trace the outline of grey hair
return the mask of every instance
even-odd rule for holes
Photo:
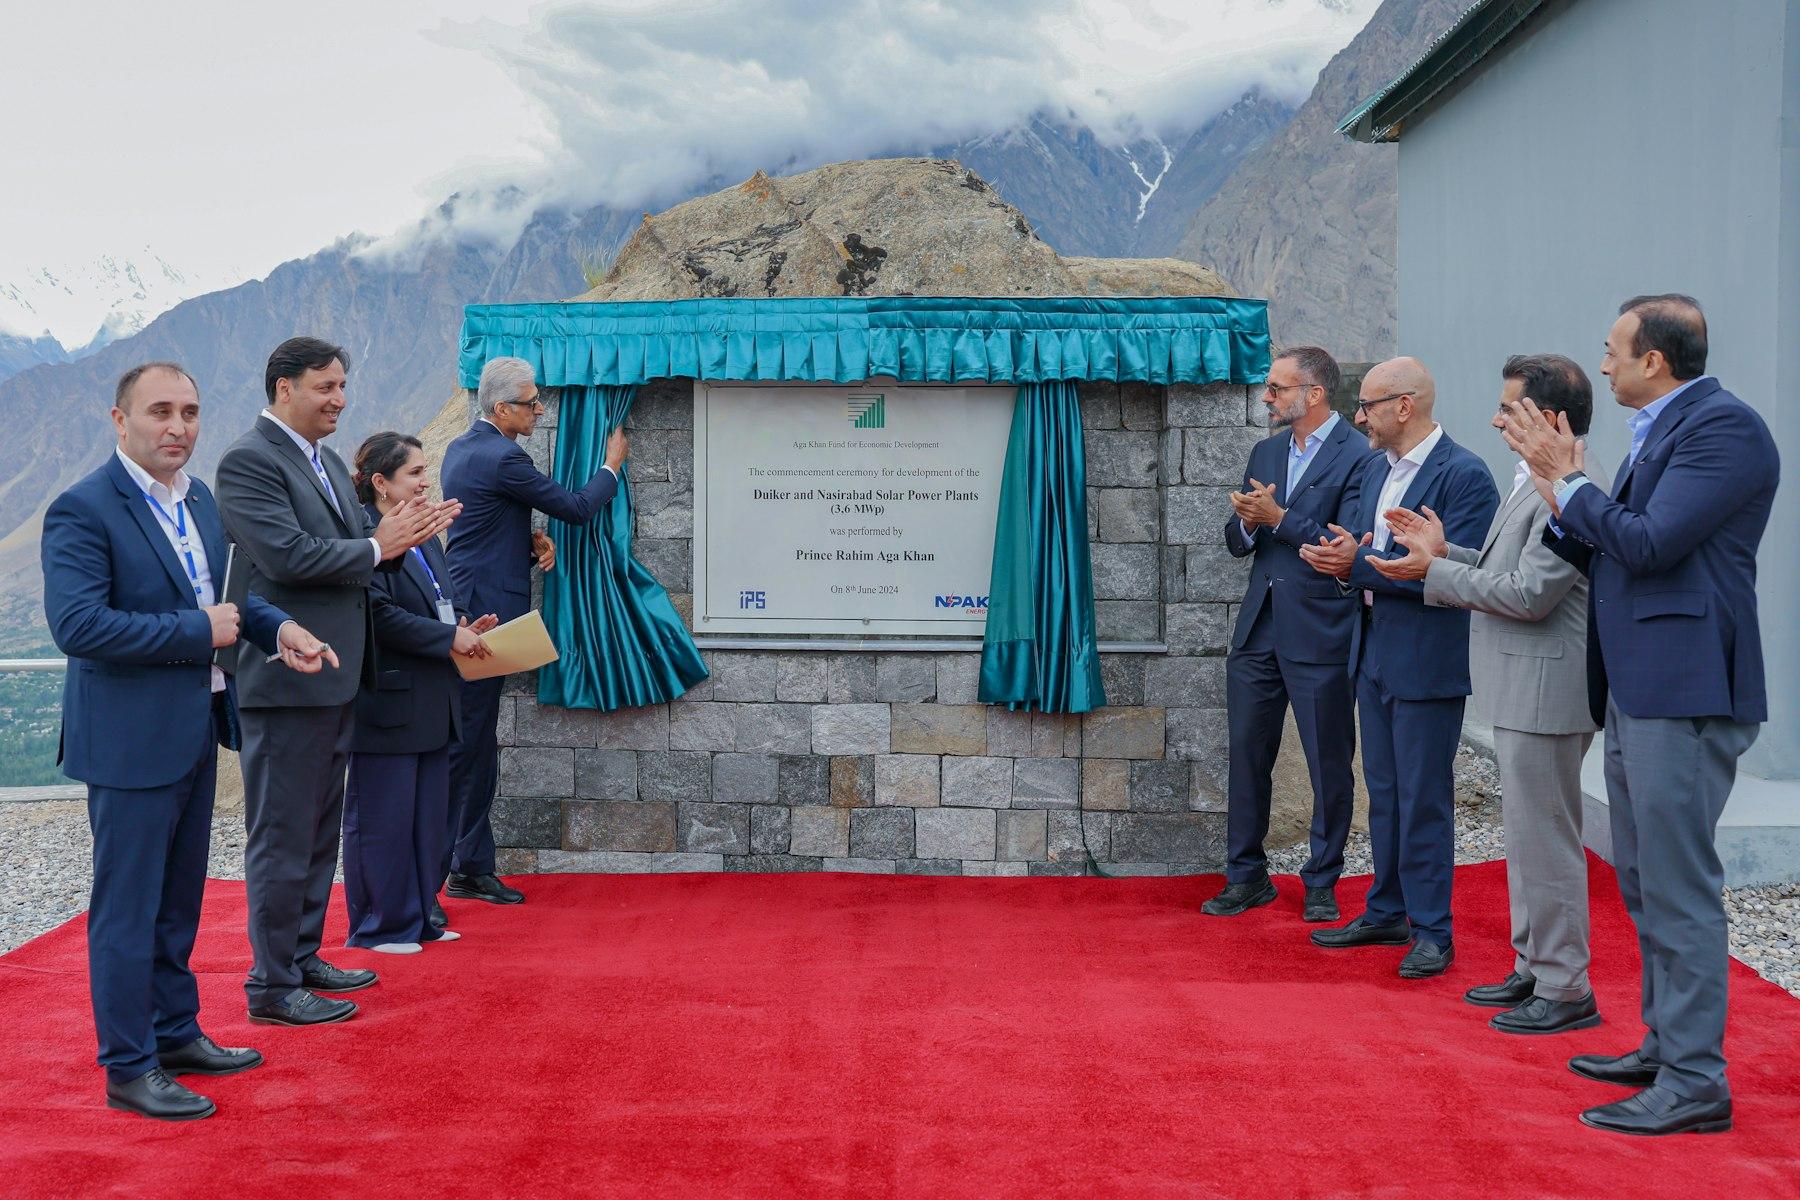
[[[498,357],[487,361],[481,373],[477,396],[478,406],[482,415],[490,417],[494,415],[497,403],[517,403],[526,386],[535,383],[535,371],[527,361],[514,357]]]

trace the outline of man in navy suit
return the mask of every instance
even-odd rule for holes
[[[188,963],[197,932],[209,846],[218,744],[238,747],[234,681],[212,662],[213,650],[236,644],[241,618],[235,604],[219,601],[227,558],[220,512],[204,484],[184,473],[198,434],[200,403],[195,382],[175,363],[148,363],[121,377],[111,415],[119,440],[115,455],[51,502],[41,544],[47,618],[56,645],[68,656],[60,760],[65,774],[87,784],[94,862],[88,929],[91,993],[109,1106],[164,1120],[195,1120],[215,1112],[215,1103],[172,1080],[175,1074],[230,1074],[262,1063],[256,1050],[219,1047],[199,1030],[197,983]],[[331,651],[279,610],[251,594],[241,619],[248,640],[296,671],[312,673],[337,662]]]
[[[1708,345],[1705,316],[1691,296],[1664,294],[1629,299],[1608,334],[1602,368],[1620,405],[1630,410],[1631,444],[1610,497],[1583,473],[1583,447],[1560,417],[1552,423],[1529,402],[1512,404],[1505,434],[1552,502],[1545,542],[1590,577],[1589,692],[1594,717],[1605,724],[1605,768],[1615,863],[1624,902],[1638,929],[1642,967],[1642,1016],[1648,1032],[1639,1048],[1618,1056],[1577,1055],[1569,1067],[1590,1079],[1644,1089],[1627,1099],[1585,1110],[1580,1120],[1598,1128],[1642,1135],[1730,1129],[1732,1109],[1722,1047],[1727,1009],[1727,920],[1721,897],[1723,873],[1713,836],[1734,781],[1738,757],[1754,742],[1767,710],[1756,596],[1756,554],[1770,515],[1781,469],[1776,445],[1762,417],[1705,373]]]
[[[1435,511],[1454,545],[1480,544],[1498,507],[1500,496],[1482,458],[1455,443],[1433,418],[1435,387],[1429,371],[1414,358],[1401,358],[1378,364],[1364,379],[1356,419],[1379,454],[1364,465],[1355,522],[1300,552],[1316,569],[1345,581],[1361,613],[1353,636],[1349,665],[1360,711],[1374,873],[1364,913],[1345,927],[1314,931],[1312,941],[1323,947],[1412,944],[1398,971],[1406,979],[1440,975],[1454,961],[1451,898],[1454,861],[1453,770],[1470,683],[1467,610],[1426,606],[1421,581],[1389,579],[1369,565],[1370,557],[1403,558],[1407,549],[1394,543],[1386,513],[1399,508]]]
[[[476,397],[481,416],[447,448],[441,474],[443,495],[462,501],[462,510],[448,532],[447,562],[455,590],[473,612],[496,614],[502,623],[521,617],[530,607],[530,568],[554,569],[555,547],[547,535],[530,530],[533,509],[573,525],[587,524],[618,491],[618,472],[627,454],[624,430],[613,431],[603,465],[579,491],[570,491],[537,470],[518,438],[531,435],[543,409],[531,364],[517,358],[495,358],[484,366]],[[451,846],[446,895],[503,904],[521,903],[524,894],[497,879],[494,842],[489,815],[498,779],[496,729],[503,678],[462,682],[462,738],[452,746],[450,765]]]
[[[1242,491],[1231,495],[1235,514],[1225,522],[1225,545],[1234,557],[1254,556],[1245,597],[1239,609],[1227,670],[1229,752],[1227,884],[1201,907],[1208,915],[1233,916],[1276,899],[1264,852],[1272,795],[1272,774],[1290,702],[1307,760],[1314,798],[1310,859],[1301,870],[1306,921],[1333,921],[1339,916],[1335,895],[1353,808],[1354,696],[1345,668],[1357,615],[1355,602],[1331,579],[1318,575],[1299,558],[1299,547],[1316,543],[1328,524],[1352,521],[1361,467],[1375,452],[1329,404],[1342,379],[1338,364],[1322,347],[1300,346],[1285,351],[1271,363],[1263,401],[1278,432],[1253,447]]]

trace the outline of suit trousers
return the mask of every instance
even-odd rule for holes
[[[1414,938],[1443,947],[1452,944],[1451,901],[1454,860],[1454,761],[1462,726],[1465,697],[1406,701],[1392,695],[1373,672],[1366,657],[1357,678],[1357,697],[1361,726],[1364,776],[1370,799],[1369,823],[1374,874],[1363,916],[1373,926],[1411,922]]]
[[[251,1008],[277,1002],[302,985],[303,970],[318,956],[337,860],[354,706],[349,703],[334,706],[251,708],[241,710],[246,818],[245,876],[253,965],[245,987]]]
[[[1761,727],[1724,718],[1637,718],[1625,714],[1609,699],[1605,738],[1605,767],[1615,864],[1623,900],[1638,932],[1642,971],[1641,1014],[1648,1031],[1641,1048],[1644,1057],[1661,1064],[1656,1084],[1688,1099],[1711,1100],[1729,1097],[1723,1050],[1728,984],[1727,920],[1722,900],[1723,870],[1714,845],[1715,831],[1735,779],[1738,758],[1754,741]]]
[[[188,961],[196,938],[205,883],[215,789],[217,749],[210,737],[202,756],[185,776],[166,786],[139,790],[89,786],[88,809],[93,841],[93,877],[87,925],[90,986],[101,1064],[115,1083],[135,1079],[157,1066],[157,1052],[184,1046],[200,1036],[198,987]]]
[[[1302,663],[1279,654],[1271,611],[1266,606],[1243,643],[1227,659],[1227,698],[1229,749],[1227,880],[1230,884],[1256,880],[1268,874],[1264,846],[1270,818],[1273,772],[1290,703],[1307,761],[1314,802],[1310,834],[1310,857],[1300,874],[1307,887],[1331,887],[1339,878],[1352,815],[1354,792],[1352,761],[1355,749],[1354,697],[1344,664]]]
[[[451,747],[449,764],[450,792],[449,845],[444,861],[444,872],[475,877],[495,872],[495,843],[489,817],[498,782],[497,719],[504,678],[460,682],[462,738]]]
[[[1586,856],[1582,840],[1581,763],[1593,737],[1592,733],[1540,734],[1495,727],[1494,736],[1501,782],[1514,971],[1535,981],[1535,994],[1552,1001],[1573,1002],[1589,995],[1589,921]]]
[[[345,896],[349,919],[348,946],[365,946],[438,940],[440,933],[428,922],[429,909],[443,880],[442,867],[448,833],[448,747],[419,754],[351,754],[343,819]]]

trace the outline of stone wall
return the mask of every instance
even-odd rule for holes
[[[1088,853],[1116,874],[1216,870],[1223,863],[1226,748],[1223,657],[1246,574],[1223,548],[1221,531],[1250,446],[1263,435],[1263,409],[1247,387],[1082,385],[1093,575],[1100,640],[1141,649],[1101,656],[1109,706],[1084,716],[1017,713],[976,702],[979,653],[706,650],[712,677],[673,703],[605,714],[540,706],[531,675],[512,679],[502,703],[500,785],[493,815],[503,871],[828,870],[996,875],[1083,873]],[[642,388],[629,420],[636,556],[667,586],[684,615],[691,613],[692,383],[666,379]],[[555,436],[555,397],[528,447],[547,470]]]

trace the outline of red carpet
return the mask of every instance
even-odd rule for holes
[[[305,1031],[247,1025],[240,985],[246,963],[241,884],[213,883],[198,952],[206,1030],[223,1043],[259,1046],[270,1062],[241,1076],[192,1081],[219,1103],[215,1118],[175,1127],[104,1109],[87,1004],[82,921],[77,919],[0,960],[0,1195],[23,1196],[636,1196],[1731,1197],[1800,1197],[1800,1003],[1735,964],[1729,1046],[1739,1128],[1728,1135],[1641,1140],[1594,1132],[1574,1121],[1580,1108],[1626,1094],[1566,1072],[1570,1053],[1620,1051],[1638,1043],[1635,946],[1607,867],[1594,869],[1596,986],[1607,1024],[1575,1035],[1527,1039],[1491,1033],[1460,991],[1506,973],[1504,875],[1501,863],[1458,870],[1458,962],[1448,977],[1418,984],[1396,978],[1399,950],[1320,952],[1307,943],[1291,878],[1278,904],[1236,920],[1203,919],[1194,910],[1216,879],[989,879],[823,876],[533,877],[526,907],[453,906],[464,940],[403,959],[342,950],[329,957],[384,972],[350,1023]],[[1364,881],[1346,881],[1340,892],[1355,912]]]

